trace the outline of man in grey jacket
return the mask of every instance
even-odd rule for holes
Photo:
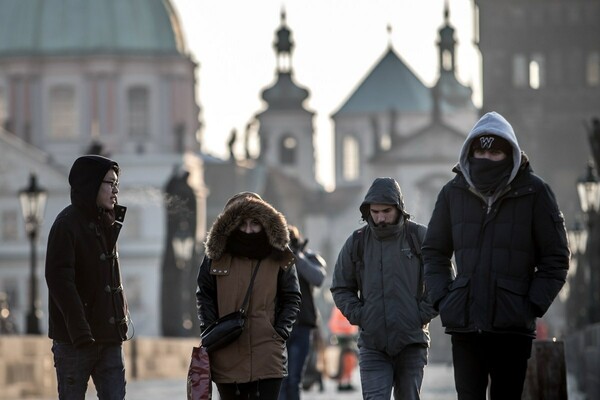
[[[368,191],[360,208],[362,219],[368,224],[348,238],[339,254],[335,267],[331,291],[336,305],[349,321],[360,328],[358,343],[361,384],[364,399],[390,399],[393,386],[395,400],[419,400],[424,370],[426,364],[429,341],[428,323],[436,315],[424,292],[420,254],[420,244],[426,232],[426,227],[409,220],[410,216],[405,210],[400,185],[393,178],[376,178]],[[361,249],[357,257],[357,247]]]

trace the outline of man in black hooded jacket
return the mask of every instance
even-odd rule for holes
[[[98,155],[88,155],[77,158],[68,174],[71,188],[71,204],[58,214],[49,234],[47,249],[45,274],[49,292],[49,336],[53,341],[52,349],[57,376],[59,399],[83,399],[91,375],[100,399],[111,400],[121,400],[125,398],[125,372],[122,348],[122,342],[127,339],[128,313],[121,279],[116,242],[125,214],[125,208],[117,204],[120,167],[115,161]]]
[[[491,400],[520,400],[536,327],[536,319],[544,315],[565,282],[570,257],[564,221],[552,191],[544,181],[533,173],[527,157],[521,150],[512,127],[498,112],[488,112],[476,123],[463,144],[454,178],[444,186],[438,196],[422,249],[425,263],[425,280],[434,306],[439,310],[442,323],[452,340],[455,383],[459,400],[485,400],[489,381]],[[456,278],[451,261],[453,256],[456,264]]]

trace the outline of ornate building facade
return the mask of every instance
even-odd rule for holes
[[[392,176],[400,182],[408,210],[416,221],[427,224],[438,191],[449,178],[465,136],[479,115],[471,100],[471,90],[456,79],[454,33],[447,10],[437,43],[440,62],[439,77],[434,87],[428,87],[411,71],[392,44],[382,48],[382,56],[363,77],[357,77],[358,85],[332,116],[334,127],[335,191],[327,192],[315,178],[315,112],[305,106],[311,91],[295,82],[293,63],[294,37],[283,12],[274,40],[275,79],[262,90],[263,109],[249,112],[251,122],[245,135],[246,157],[221,159],[199,152],[199,107],[194,98],[196,63],[186,49],[176,14],[168,1],[149,0],[143,12],[134,11],[129,1],[120,0],[87,1],[63,14],[54,7],[35,8],[33,1],[0,1],[0,17],[33,35],[44,31],[31,21],[48,21],[48,29],[63,17],[65,31],[47,43],[46,36],[0,40],[0,108],[5,130],[0,136],[0,208],[3,239],[0,245],[0,291],[10,292],[18,321],[26,310],[28,251],[15,193],[25,185],[29,171],[37,172],[40,184],[49,189],[49,202],[39,245],[42,249],[53,218],[69,201],[67,174],[72,160],[93,148],[106,152],[123,166],[120,200],[129,209],[119,249],[136,332],[140,335],[186,334],[175,326],[164,327],[157,311],[167,303],[183,309],[177,299],[165,297],[163,270],[188,268],[187,283],[182,274],[172,276],[171,291],[176,294],[184,286],[194,287],[189,271],[202,255],[201,243],[208,228],[230,196],[244,189],[257,192],[281,211],[310,239],[309,246],[323,255],[331,271],[343,242],[360,224],[359,205],[375,176]],[[196,224],[186,224],[183,218],[169,218],[173,203],[165,204],[165,194],[191,192],[180,185],[184,178],[196,198]],[[327,283],[320,293],[320,305],[325,318],[331,305]],[[175,322],[192,333],[188,319]],[[9,15],[20,15],[24,22],[10,21]],[[93,21],[91,14],[105,18],[103,23]],[[190,236],[196,251],[187,251]],[[231,146],[243,135],[230,137]],[[251,140],[257,141],[256,150],[250,149]]]
[[[175,167],[190,174],[189,183],[198,197],[198,239],[205,234],[202,161],[198,154],[199,107],[195,100],[195,72],[197,65],[187,50],[176,13],[168,1],[148,0],[141,10],[136,2],[116,0],[86,0],[74,3],[49,0],[42,2],[26,0],[16,2],[2,0],[0,4],[0,23],[3,28],[0,40],[0,122],[3,129],[0,135],[0,223],[2,227],[0,245],[0,291],[8,292],[11,307],[19,328],[23,331],[23,316],[28,308],[29,252],[16,194],[26,183],[30,172],[37,174],[39,184],[48,190],[48,202],[37,245],[40,249],[37,272],[42,310],[46,310],[47,292],[43,276],[45,247],[48,232],[56,215],[70,202],[67,178],[70,166],[79,155],[93,153],[107,155],[118,161],[122,169],[119,202],[129,207],[120,242],[123,273],[136,334],[159,335],[160,331],[157,313],[160,295],[160,262],[166,230],[163,190]],[[42,326],[47,326],[46,317],[42,317]]]

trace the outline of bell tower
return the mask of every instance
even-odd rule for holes
[[[314,129],[313,122],[314,112],[306,109],[304,104],[309,95],[309,91],[296,84],[293,79],[292,56],[294,45],[291,31],[287,25],[285,10],[282,10],[280,26],[276,32],[274,46],[276,58],[275,83],[262,91],[262,98],[266,104],[266,109],[255,116],[259,123],[258,135],[260,139],[260,151],[258,160],[267,166],[274,167],[288,175],[297,179],[309,188],[314,188],[319,185],[316,180],[315,168]]]

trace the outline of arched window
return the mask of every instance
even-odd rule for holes
[[[539,89],[545,86],[545,57],[541,54],[537,53],[533,54],[529,63],[529,87],[533,89]]]
[[[513,83],[514,87],[521,88],[526,87],[528,81],[527,58],[522,54],[515,54],[513,57],[513,75],[512,73]]]
[[[343,141],[342,176],[345,181],[356,181],[359,177],[359,171],[360,157],[358,140],[353,136],[348,135],[344,137]]]
[[[149,136],[149,100],[148,89],[145,87],[137,86],[129,89],[127,94],[128,114],[128,131],[131,138],[143,138]]]
[[[292,165],[296,164],[297,160],[298,142],[294,136],[290,135],[285,135],[280,142],[279,151],[280,159],[280,163],[284,165]]]
[[[586,81],[589,87],[596,87],[600,85],[600,53],[597,52],[593,52],[588,55],[587,61],[586,72]]]

